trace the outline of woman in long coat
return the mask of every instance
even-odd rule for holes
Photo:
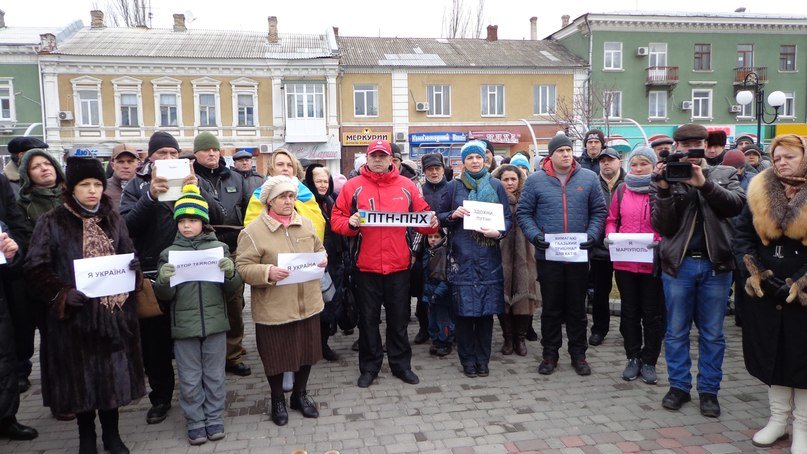
[[[807,356],[804,352],[807,338],[807,233],[807,140],[792,134],[776,136],[770,144],[773,167],[763,171],[750,182],[747,197],[748,203],[737,226],[736,252],[749,274],[746,284],[746,291],[751,297],[743,309],[743,349],[746,366],[750,374],[769,386],[768,393],[771,415],[768,424],[753,436],[753,443],[758,446],[772,446],[777,440],[787,436],[787,421],[792,411],[794,417],[791,453],[807,453]]]
[[[502,259],[499,242],[513,226],[507,195],[501,183],[491,177],[484,164],[485,146],[481,141],[470,141],[463,146],[461,151],[463,170],[460,179],[452,180],[447,186],[438,211],[441,224],[449,230],[449,254],[447,278],[452,287],[452,302],[456,317],[456,333],[457,351],[465,376],[472,377],[489,375],[489,363],[491,351],[493,316],[504,312],[504,296]],[[492,229],[468,230],[463,229],[463,218],[471,213],[462,204],[467,200],[502,204],[505,228],[502,232]]]
[[[133,292],[90,299],[75,287],[74,260],[135,252],[125,222],[113,208],[109,199],[103,192],[106,181],[103,168],[98,160],[86,158],[68,158],[66,194],[64,204],[42,215],[38,220],[24,266],[29,286],[47,306],[40,347],[43,402],[57,414],[76,413],[80,437],[80,453],[96,453],[95,414],[98,410],[103,432],[102,437],[105,449],[117,453],[129,453],[118,432],[118,408],[144,396],[145,389],[138,323]],[[130,269],[140,270],[136,259],[130,263]]]

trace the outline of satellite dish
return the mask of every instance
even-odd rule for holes
[[[186,23],[190,23],[197,19],[196,18],[194,14],[190,10],[186,10],[183,14],[184,14]]]

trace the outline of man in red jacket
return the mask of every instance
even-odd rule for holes
[[[331,227],[337,233],[354,238],[357,252],[354,257],[357,273],[357,298],[359,313],[359,358],[360,376],[357,383],[359,387],[365,388],[370,386],[378,374],[383,361],[382,341],[379,329],[381,306],[385,308],[387,327],[387,355],[392,374],[409,384],[417,384],[420,380],[411,369],[411,349],[407,333],[410,310],[409,287],[410,250],[407,243],[406,227],[362,226],[358,210],[386,212],[425,212],[431,209],[413,182],[399,175],[397,168],[392,165],[393,155],[389,141],[379,140],[370,143],[367,152],[367,164],[361,167],[358,176],[347,181],[337,199],[331,215]],[[432,220],[429,228],[415,228],[419,233],[428,234],[437,232],[438,221],[432,210]]]

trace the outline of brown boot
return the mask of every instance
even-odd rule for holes
[[[512,316],[508,314],[503,314],[498,316],[500,323],[504,340],[501,350],[502,355],[512,355],[514,351],[513,341],[512,322]]]
[[[530,316],[518,315],[520,316],[512,316],[515,334],[514,337],[514,350],[517,355],[522,356],[527,356],[527,349],[525,340],[529,322],[530,324]]]

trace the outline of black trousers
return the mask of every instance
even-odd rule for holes
[[[173,343],[171,337],[171,323],[169,314],[164,314],[159,316],[140,320],[141,344],[145,371],[151,390],[148,397],[153,405],[170,403],[174,392],[175,379],[172,361]]]
[[[409,269],[386,275],[367,272],[356,272],[357,284],[356,293],[359,310],[359,367],[361,373],[379,374],[383,361],[383,349],[380,331],[381,315],[381,307],[384,306],[386,317],[386,346],[389,365],[392,372],[402,372],[411,369],[411,348],[408,337],[407,328],[411,311],[409,290],[410,282]]]
[[[745,291],[746,278],[743,272],[738,269],[733,271],[734,283],[734,290],[733,294],[734,298],[734,317],[737,324],[742,324],[742,313],[745,302],[748,297]]]
[[[541,325],[543,353],[543,357],[557,360],[562,343],[562,324],[565,323],[568,340],[568,350],[572,361],[584,359],[588,345],[586,337],[587,325],[587,318],[585,310],[585,297],[588,272],[588,263],[568,263],[543,260],[537,260],[536,265],[540,283],[543,302],[541,314]]]
[[[492,315],[490,316],[474,317],[456,317],[455,324],[455,337],[457,344],[457,350],[460,361],[463,366],[474,366],[479,365],[488,366],[490,359],[494,319]]]
[[[644,364],[656,365],[660,352],[666,328],[665,317],[665,303],[662,283],[661,279],[650,274],[636,273],[625,271],[615,270],[616,281],[621,297],[621,308],[620,331],[624,340],[624,346],[627,358],[640,358]]]
[[[591,267],[590,272],[593,283],[592,317],[593,321],[591,329],[592,334],[596,333],[605,336],[609,332],[610,314],[610,293],[612,289],[613,277],[613,269],[612,262],[608,260],[591,260],[590,265]]]
[[[17,368],[17,373],[20,378],[27,378],[33,369],[31,359],[34,353],[35,331],[37,323],[37,312],[44,306],[26,293],[24,280],[20,277],[11,277],[4,280],[4,284],[9,313],[13,324],[14,340]]]

